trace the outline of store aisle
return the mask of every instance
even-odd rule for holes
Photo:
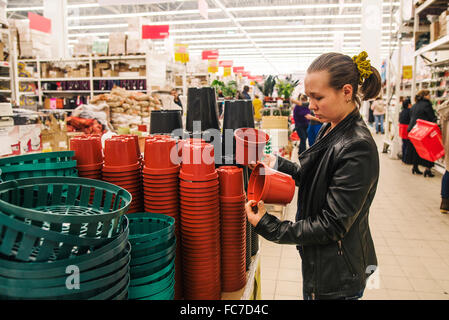
[[[374,135],[379,148],[381,167],[379,186],[370,212],[370,224],[379,262],[377,290],[373,279],[371,288],[365,291],[364,300],[381,299],[389,300],[394,299],[438,299],[449,300],[449,215],[442,215],[439,211],[441,174],[436,174],[435,178],[426,178],[412,175],[410,166],[403,165],[401,161],[389,159],[388,155],[381,153],[382,135]],[[261,238],[261,267],[262,299],[302,299],[302,280],[300,258],[294,246],[274,244]],[[285,219],[294,220],[296,209],[296,195],[291,204],[286,208]]]

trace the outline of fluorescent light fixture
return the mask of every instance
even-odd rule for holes
[[[44,9],[44,7],[42,6],[31,6],[29,7],[24,7],[10,8],[6,8],[6,12],[10,12],[25,11],[43,11]]]

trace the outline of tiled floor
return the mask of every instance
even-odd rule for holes
[[[439,212],[441,175],[437,174],[434,178],[412,175],[410,166],[403,165],[401,161],[389,159],[388,155],[380,153],[381,170],[377,193],[370,212],[370,225],[377,253],[379,265],[377,279],[373,279],[365,291],[364,300],[382,299],[405,300],[433,299],[449,300],[449,215],[443,215]],[[294,246],[274,244],[261,238],[261,265],[262,299],[302,299],[302,281],[300,257]],[[293,220],[296,212],[296,196],[286,210],[284,219]],[[378,135],[374,137],[381,151],[382,136]]]

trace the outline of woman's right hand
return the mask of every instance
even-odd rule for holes
[[[268,166],[270,168],[274,168],[277,159],[276,156],[269,154],[264,154],[261,160],[259,161],[261,162]],[[249,169],[254,170],[256,163],[254,162],[252,162],[248,165]]]

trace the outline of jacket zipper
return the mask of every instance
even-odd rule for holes
[[[356,277],[356,274],[355,274],[351,264],[348,258],[344,253],[343,246],[342,247],[342,242],[340,239],[337,243],[339,248],[338,255],[343,256],[346,263],[353,277]]]

